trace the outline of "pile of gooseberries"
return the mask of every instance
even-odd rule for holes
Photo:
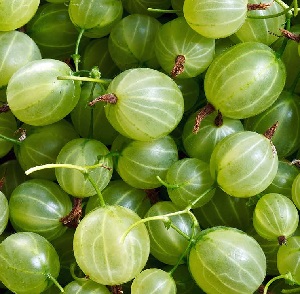
[[[300,293],[300,237],[299,220],[300,198],[300,30],[298,0],[69,0],[5,0],[0,3],[0,292],[24,294],[49,293],[178,294],[205,293],[211,294]]]

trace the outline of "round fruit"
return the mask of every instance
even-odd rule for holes
[[[242,131],[230,135],[221,140],[216,146],[211,156],[210,166],[212,176],[223,190],[231,196],[240,197],[249,197],[260,193],[270,185],[276,175],[278,167],[278,159],[276,151],[270,140],[258,133],[247,131]]]
[[[255,239],[251,237],[242,231],[229,227],[213,227],[213,228],[202,231],[190,251],[188,258],[189,269],[193,277],[197,283],[206,293],[211,294],[223,293],[230,294],[245,294],[254,293],[265,279],[266,273],[266,258],[262,249]]]
[[[182,94],[177,85],[172,79],[162,72],[148,68],[135,68],[124,71],[112,80],[106,92],[111,93],[116,97],[116,103],[108,103],[105,107],[106,116],[113,127],[121,134],[132,139],[144,141],[148,141],[160,138],[168,134],[173,131],[180,121],[183,115],[184,109],[184,102]]]
[[[285,83],[286,73],[284,64],[276,55],[276,54],[271,48],[264,44],[256,42],[245,42],[233,46],[216,57],[208,68],[204,81],[204,87],[208,102],[210,103],[226,117],[240,119],[256,115],[265,110],[274,103],[283,89]]]
[[[197,32],[203,36],[214,39],[223,38],[231,35],[239,29],[246,20],[247,8],[248,0],[223,0],[219,1],[209,0],[185,0],[183,7],[184,16],[188,24]]]
[[[75,258],[80,268],[91,280],[104,285],[117,285],[128,282],[136,276],[144,267],[148,258],[150,249],[150,243],[148,234],[144,224],[140,224],[128,232],[124,239],[122,237],[131,225],[140,220],[140,217],[130,209],[120,206],[109,206],[101,207],[92,211],[84,217],[78,226],[75,232],[73,245]]]
[[[38,126],[50,124],[58,121],[64,118],[74,108],[78,101],[80,96],[80,86],[78,81],[66,80],[58,80],[57,76],[71,76],[72,72],[69,66],[64,62],[52,59],[42,59],[30,62],[14,73],[9,82],[7,88],[7,101],[13,114],[21,121],[31,125]]]

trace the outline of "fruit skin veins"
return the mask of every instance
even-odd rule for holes
[[[58,80],[57,76],[72,76],[72,71],[68,65],[61,61],[53,59],[43,59],[30,62],[14,73],[9,82],[7,88],[7,101],[13,114],[22,122],[35,126],[47,125],[58,121],[62,119],[74,109],[80,97],[80,85],[78,81],[66,80]]]
[[[79,266],[86,275],[92,280],[104,285],[117,285],[125,283],[134,278],[143,268],[148,260],[150,249],[150,242],[148,233],[144,224],[140,224],[130,231],[126,236],[124,240],[122,238],[127,229],[134,223],[140,220],[140,217],[130,209],[117,205],[106,206],[97,208],[86,215],[80,223],[75,232],[73,244],[75,258]]]
[[[107,93],[114,93],[117,98],[117,102],[113,105],[108,103],[105,107],[105,111],[107,118],[113,127],[121,134],[134,140],[149,141],[164,137],[172,131],[178,124],[181,120],[184,110],[184,100],[181,92],[177,85],[170,77],[163,73],[149,68],[135,68],[124,71],[112,80],[108,88]]]
[[[247,42],[238,44],[225,51],[214,59],[207,71],[204,81],[204,89],[208,102],[210,103],[226,117],[237,119],[242,119],[256,115],[265,110],[274,103],[284,88],[286,76],[286,71],[283,62],[277,57],[275,52],[271,48],[264,44],[255,42]]]
[[[266,275],[266,258],[262,249],[255,239],[251,237],[242,231],[231,227],[216,226],[205,230],[200,233],[189,253],[188,260],[189,268],[192,275],[197,284],[208,294],[226,293],[227,294],[246,294],[253,293],[262,283]]]
[[[221,188],[227,193],[232,196],[239,197],[249,197],[258,194],[267,188],[272,182],[277,173],[278,165],[278,157],[275,149],[270,140],[260,134],[249,131],[242,131],[230,135],[221,140],[216,146],[212,154],[210,164],[211,174]]]

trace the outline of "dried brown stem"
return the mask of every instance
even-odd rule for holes
[[[0,113],[4,113],[10,111],[10,108],[8,104],[2,104],[4,105],[0,106]]]
[[[197,134],[199,130],[200,126],[201,123],[204,118],[208,115],[214,112],[215,111],[215,107],[211,104],[209,103],[201,109],[200,110],[197,115],[195,121],[194,127],[193,129],[193,133]]]
[[[107,93],[107,94],[102,95],[96,98],[90,102],[89,101],[89,106],[93,106],[94,105],[98,102],[106,102],[112,104],[116,104],[117,102],[117,98],[115,94],[111,93]]]
[[[278,240],[279,245],[286,245],[287,241],[286,237],[284,236],[280,236],[279,235]]]
[[[280,28],[280,29],[282,36],[283,36],[288,39],[295,41],[298,43],[300,42],[300,34],[293,33],[285,29]]]
[[[122,286],[120,285],[116,285],[114,286],[110,286],[108,287],[112,294],[122,294],[124,293],[122,289]]]
[[[175,78],[184,71],[185,56],[183,55],[178,55],[175,60],[175,64],[170,74],[172,78]]]
[[[219,110],[218,113],[214,121],[215,125],[218,127],[222,126],[223,124],[223,117],[221,112]]]
[[[262,285],[260,285],[258,289],[257,288],[257,292],[260,294],[263,294],[264,292],[265,287],[262,283]],[[272,294],[272,292],[268,291],[267,290],[267,294]]]
[[[26,138],[26,129],[22,128],[18,128],[14,133],[15,135],[20,134],[20,137],[17,139],[21,142],[24,141]]]
[[[300,168],[300,160],[299,159],[296,159],[292,160],[291,164],[297,166],[295,167]]]
[[[4,175],[0,180],[0,191],[2,191],[2,189],[5,183],[6,178]]]
[[[143,191],[147,192],[146,193],[148,198],[149,198],[150,202],[152,205],[158,202],[159,200],[159,193],[157,189],[147,189]]]
[[[247,5],[247,9],[248,11],[259,10],[265,10],[269,8],[273,2],[269,3],[262,3],[254,4],[248,3]]]
[[[279,123],[278,121],[274,124],[268,129],[266,131],[263,135],[268,139],[271,140],[274,135],[277,128],[278,128]]]
[[[76,228],[78,225],[80,221],[82,214],[82,199],[80,198],[74,198],[73,205],[73,207],[70,213],[66,216],[61,218],[60,220],[63,224],[64,225],[70,228]]]

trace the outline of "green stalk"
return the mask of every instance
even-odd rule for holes
[[[73,60],[74,60],[75,67],[76,73],[79,69],[79,64],[80,60],[79,49],[80,42],[82,38],[83,34],[85,30],[85,29],[82,28],[79,33],[76,43],[75,52],[76,53],[72,55]]]
[[[154,220],[161,220],[167,223],[171,221],[170,220],[169,217],[183,214],[188,213],[189,215],[191,207],[190,206],[185,209],[180,211],[175,211],[177,212],[170,213],[163,215],[153,216],[142,219],[134,223],[125,231],[121,237],[121,241],[124,242],[125,239],[128,234],[133,228],[142,223],[143,223]]]
[[[43,170],[43,169],[56,168],[65,168],[78,170],[85,174],[87,173],[87,169],[84,167],[76,165],[70,164],[46,164],[44,165],[33,167],[25,171],[25,174],[28,175],[36,171]]]
[[[177,13],[181,13],[184,11],[180,10],[176,10],[166,9],[167,10],[163,9],[147,8],[147,10],[151,12],[166,13],[174,13],[172,14]]]
[[[209,193],[213,190],[216,189],[217,185],[218,184],[214,184],[209,188],[202,194],[196,199],[191,203],[191,207],[192,207],[197,204],[198,201],[205,195]]]
[[[58,287],[60,291],[64,293],[65,292],[63,288],[62,287],[54,277],[49,273],[46,275],[48,279],[49,279]]]
[[[103,165],[99,163],[94,165],[88,166],[82,166],[70,164],[47,164],[31,168],[25,171],[25,174],[28,175],[36,171],[51,168],[63,168],[74,169],[80,171],[83,175],[87,177],[87,178],[94,188],[98,196],[99,196],[101,208],[105,206],[105,203],[101,192],[94,180],[90,175],[89,173],[89,169],[94,169],[99,167],[108,168],[104,166]]]
[[[90,175],[91,174],[87,173],[85,174],[87,178],[94,188],[99,198],[100,204],[101,207],[105,207],[106,205],[102,194],[101,191],[94,180]]]
[[[294,16],[295,18],[298,14],[298,1],[296,0],[293,1],[294,9]]]
[[[73,279],[78,282],[83,282],[87,281],[87,278],[84,277],[84,278],[77,277],[75,273],[75,269],[77,264],[75,263],[77,262],[75,262],[71,264],[70,267],[70,272]]]
[[[21,145],[22,143],[21,141],[11,138],[7,137],[4,135],[0,134],[0,138],[6,141],[17,145]]]
[[[185,250],[180,257],[177,262],[174,266],[169,272],[170,275],[173,275],[174,272],[182,262],[182,261],[186,256],[188,253],[194,242],[194,239],[196,231],[196,226],[198,226],[198,222],[196,219],[196,224],[194,221],[193,224],[193,230],[191,238],[189,238],[189,242]],[[195,217],[193,216],[192,218],[194,219]],[[193,215],[192,212],[191,214]]]
[[[190,237],[179,229],[179,228],[172,223],[170,223],[170,227],[173,229],[179,234],[187,240],[190,241]]]
[[[90,122],[89,133],[88,138],[93,138],[93,128],[94,130],[93,122],[94,112],[94,108],[91,108],[91,118]],[[93,100],[93,96],[96,84],[97,83],[93,83],[92,86],[91,91],[89,97],[89,101],[92,101]]]
[[[106,84],[106,85],[110,83],[111,81],[111,79],[99,79],[88,77],[74,76],[75,75],[71,76],[58,76],[57,79],[60,80],[67,80],[82,81],[93,82],[102,84]]]
[[[160,183],[168,189],[175,189],[179,188],[184,185],[185,185],[185,183],[177,184],[170,184],[164,181],[159,177],[161,176],[156,176],[156,177]]]
[[[265,285],[263,294],[267,294],[268,293],[268,289],[271,284],[275,281],[281,279],[285,279],[293,282],[294,281],[292,277],[292,275],[289,271],[289,273],[277,276],[268,281],[269,282]]]
[[[299,294],[300,292],[300,288],[298,287],[299,288],[291,289],[284,289],[280,292],[285,293],[298,293]]]

